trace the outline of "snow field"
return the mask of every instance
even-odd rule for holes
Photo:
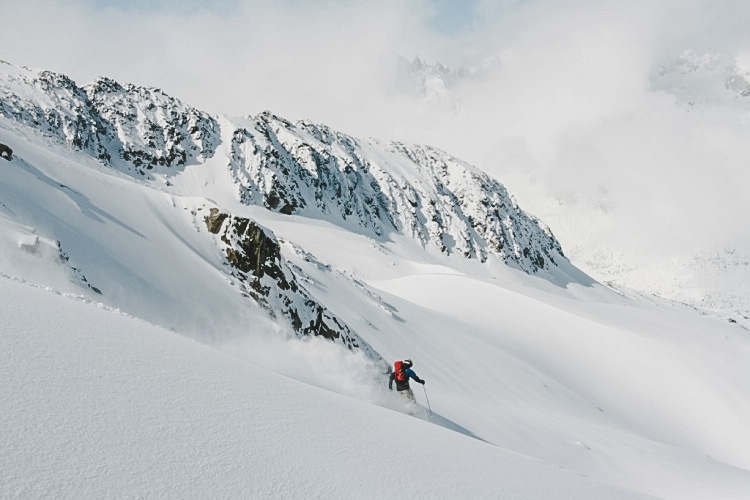
[[[401,495],[438,498],[550,498],[561,492],[571,498],[638,498],[557,467],[530,459],[411,417],[301,383],[115,311],[4,277],[0,283],[0,313],[4,318],[0,395],[4,415],[0,438],[3,453],[0,462],[0,496],[75,498],[131,497],[148,498],[380,498]]]

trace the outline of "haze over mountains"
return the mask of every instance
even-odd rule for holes
[[[725,313],[750,316],[750,256],[746,229],[747,198],[739,187],[746,182],[744,163],[748,156],[745,138],[750,117],[748,63],[743,53],[686,51],[655,62],[646,85],[648,98],[637,111],[623,109],[602,120],[598,133],[592,127],[575,125],[554,146],[553,159],[541,151],[528,151],[521,130],[515,145],[511,139],[493,146],[492,131],[482,132],[485,140],[470,144],[460,139],[445,141],[510,185],[527,209],[551,225],[573,262],[597,279]],[[492,60],[481,67],[453,69],[439,63],[430,64],[418,59],[402,62],[401,87],[418,100],[474,130],[469,117],[482,123],[473,91],[479,92],[481,81],[500,78],[517,65],[517,61]],[[498,135],[512,135],[504,122]],[[539,104],[546,101],[545,90],[540,89]],[[651,132],[641,137],[635,127]],[[537,110],[529,109],[530,120]],[[539,122],[540,131],[548,126]]]

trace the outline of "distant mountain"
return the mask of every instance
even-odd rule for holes
[[[438,62],[430,64],[417,57],[411,60],[399,56],[398,61],[398,84],[401,91],[414,95],[429,98],[439,98],[458,85],[461,80],[470,77],[470,72],[464,69],[460,70],[454,70]]]
[[[564,147],[558,151],[562,156],[549,165],[543,175],[524,165],[526,153],[514,160],[516,143],[508,137],[493,139],[492,132],[478,128],[487,143],[496,142],[499,146],[484,158],[485,166],[503,174],[502,179],[515,184],[516,193],[524,202],[524,208],[550,223],[573,263],[599,280],[730,314],[750,315],[750,292],[750,272],[745,264],[750,261],[750,249],[744,244],[729,237],[717,242],[705,241],[700,249],[683,248],[666,250],[667,256],[638,255],[642,248],[655,248],[647,238],[639,242],[635,233],[626,240],[635,244],[623,243],[613,209],[628,211],[624,203],[631,203],[615,193],[618,173],[609,170],[608,162],[582,156],[571,161],[580,167],[570,167]],[[649,73],[645,91],[665,106],[676,105],[676,112],[688,112],[699,142],[705,141],[707,149],[716,147],[715,158],[718,163],[724,153],[718,135],[713,140],[714,127],[724,128],[740,140],[750,120],[750,62],[744,53],[694,50],[683,50],[659,60]],[[468,116],[482,116],[483,100],[469,97],[483,95],[493,78],[503,78],[504,61],[497,59],[479,68],[454,68],[440,62],[400,58],[396,90],[426,116],[441,116],[447,125],[486,122]],[[587,181],[599,176],[602,180],[595,190],[587,191],[586,186],[574,183],[567,187],[548,173],[559,169],[567,176],[580,170]],[[738,262],[734,273],[726,273],[725,268],[715,267],[714,262]],[[583,166],[590,161],[597,174],[593,177]],[[655,172],[680,166],[664,162]],[[594,149],[605,147],[594,138],[589,141]],[[449,141],[460,132],[456,129],[444,137]],[[680,149],[669,146],[678,162]],[[508,155],[509,160],[496,162],[495,158]],[[742,153],[735,150],[725,152],[735,157]],[[545,97],[540,94],[539,102],[543,110]],[[708,159],[704,168],[715,169]],[[705,127],[696,125],[706,118]],[[664,128],[664,135],[669,136],[670,129]],[[628,139],[626,134],[621,136],[624,144]]]
[[[220,138],[215,119],[165,94],[158,89],[148,89],[131,85],[123,86],[105,77],[85,87],[80,87],[66,76],[48,71],[35,71],[2,63],[0,82],[0,114],[15,121],[36,129],[57,139],[112,166],[141,175],[154,171],[172,172],[182,166],[211,156]]]
[[[661,90],[674,95],[680,103],[689,107],[699,107],[720,104],[750,108],[750,101],[745,100],[750,94],[750,66],[740,58],[717,52],[700,53],[690,50],[685,50],[677,57],[660,65],[651,77],[651,84],[654,89]]]
[[[454,91],[463,84],[483,79],[490,72],[501,64],[500,59],[492,58],[480,66],[455,68],[437,61],[429,62],[417,56],[410,60],[399,55],[396,76],[397,92],[430,102],[435,102],[443,100],[451,101],[454,97]]]

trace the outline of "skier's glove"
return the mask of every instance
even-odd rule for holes
[[[425,380],[421,380],[419,383],[423,385],[425,385],[426,381]]]

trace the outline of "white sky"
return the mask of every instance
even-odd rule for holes
[[[119,81],[158,87],[207,112],[235,115],[255,114],[267,109],[289,119],[310,119],[356,136],[371,136],[432,144],[476,164],[504,182],[527,210],[549,220],[548,199],[605,211],[610,229],[594,236],[637,248],[657,243],[666,252],[682,246],[733,245],[745,237],[736,229],[750,211],[746,193],[750,144],[742,113],[735,108],[712,104],[692,114],[675,104],[674,95],[653,89],[651,79],[659,67],[689,49],[700,55],[721,53],[730,60],[750,52],[750,3],[740,0],[639,0],[627,1],[475,0],[470,2],[442,0],[330,0],[114,1],[2,0],[0,18],[6,20],[0,34],[0,58],[15,64],[49,69],[70,75],[80,86],[103,74]],[[426,101],[409,92],[398,77],[398,56],[473,70],[476,74],[441,96]],[[566,230],[548,220],[567,248],[587,231],[569,220]]]

